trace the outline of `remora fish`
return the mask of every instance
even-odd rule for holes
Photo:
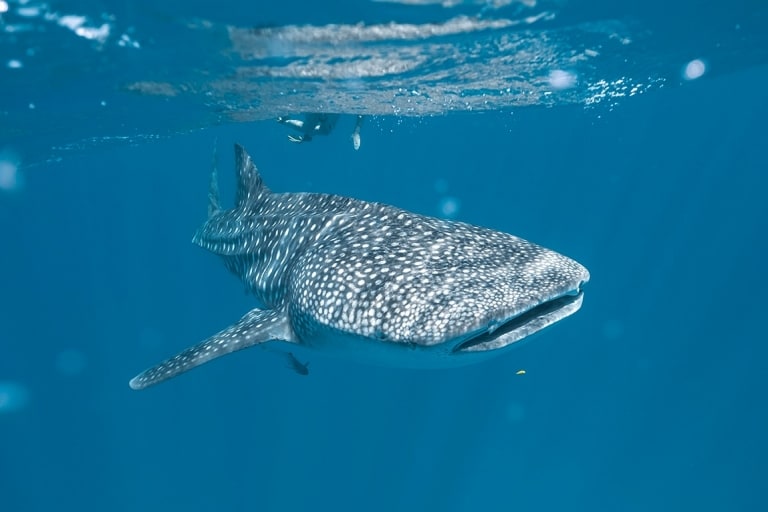
[[[308,369],[309,363],[301,363],[292,352],[287,352],[286,356],[289,368],[290,368],[295,372],[300,375],[308,375],[309,371]]]
[[[144,389],[226,354],[266,342],[294,344],[383,365],[420,368],[456,366],[481,361],[579,310],[583,299],[582,287],[589,279],[589,272],[576,261],[517,237],[485,228],[415,214],[392,206],[327,194],[305,193],[272,193],[264,184],[248,153],[240,146],[235,146],[237,185],[235,208],[226,211],[220,208],[216,172],[211,177],[208,219],[194,236],[193,242],[223,258],[227,268],[242,280],[264,307],[253,309],[234,324],[206,340],[149,369],[129,381],[132,389]]]

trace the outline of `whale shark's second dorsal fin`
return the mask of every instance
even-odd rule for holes
[[[214,146],[212,161],[212,171],[210,181],[208,199],[209,197],[208,214],[208,218],[210,219],[221,211],[219,190],[218,183],[218,151],[217,140]]]
[[[245,149],[240,144],[235,144],[235,154],[237,179],[236,204],[236,209],[247,208],[259,203],[264,196],[270,193],[269,189],[265,186],[259,173]]]

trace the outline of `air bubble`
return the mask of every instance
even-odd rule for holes
[[[7,381],[5,382],[0,382],[0,413],[5,413],[14,412],[22,409],[28,404],[28,392],[26,387],[18,382]]]
[[[683,73],[683,77],[687,80],[694,80],[699,78],[704,75],[707,70],[705,62],[699,59],[694,59],[686,64]]]
[[[439,208],[440,214],[444,217],[449,219],[454,218],[458,214],[460,203],[458,199],[453,197],[445,197],[440,200]]]
[[[550,86],[555,89],[559,90],[571,88],[576,85],[577,78],[575,74],[560,69],[551,71],[548,78]]]
[[[0,152],[0,190],[12,191],[18,189],[20,186],[20,178],[18,170],[18,159],[14,156],[8,153]]]

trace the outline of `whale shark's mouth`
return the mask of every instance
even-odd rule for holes
[[[509,319],[495,329],[487,330],[456,345],[453,349],[453,353],[466,353],[487,351],[502,348],[529,336],[573,314],[580,308],[583,298],[583,292],[578,289],[537,305],[532,308]]]

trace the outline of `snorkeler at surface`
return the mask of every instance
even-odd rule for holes
[[[281,116],[276,120],[280,123],[291,127],[299,133],[298,135],[288,134],[288,140],[295,143],[310,142],[315,135],[327,135],[331,133],[335,127],[340,114],[312,113],[304,114],[304,119],[299,119]],[[359,149],[360,145],[360,130],[363,119],[363,115],[357,115],[355,127],[351,136],[355,150]]]

